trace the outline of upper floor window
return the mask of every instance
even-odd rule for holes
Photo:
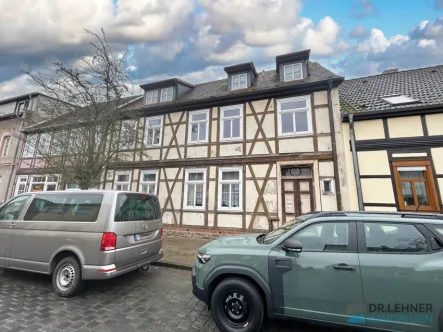
[[[221,110],[221,140],[237,140],[242,139],[243,135],[243,105],[238,105],[236,106],[223,107],[219,110]]]
[[[116,190],[129,191],[131,187],[131,176],[132,172],[130,171],[122,171],[120,172],[116,172],[115,175],[115,180],[114,189]]]
[[[277,101],[278,115],[278,127],[280,136],[288,136],[302,134],[312,134],[312,118],[311,111],[310,96],[302,96],[304,97],[299,97],[283,99]]]
[[[295,64],[285,65],[284,68],[284,81],[289,81],[301,79],[303,78],[302,67],[301,63],[293,63]]]
[[[49,152],[51,140],[51,135],[48,133],[42,133],[40,136],[38,152],[38,156],[39,154],[40,156],[48,154]]]
[[[120,137],[120,141],[122,145],[122,149],[132,149],[135,147],[135,143],[138,123],[137,120],[126,120],[122,122],[122,125]]]
[[[240,89],[247,88],[247,74],[245,73],[241,74],[232,76],[232,84],[231,89],[234,90]]]
[[[144,193],[155,194],[157,193],[158,174],[158,170],[149,170],[145,171],[141,171],[140,178],[140,187],[139,191]]]
[[[27,100],[25,101],[19,102],[17,105],[16,112],[18,113],[22,112],[28,108],[29,104],[29,100]]]
[[[173,96],[173,89],[171,86],[170,88],[166,88],[161,90],[161,95],[160,102],[162,102],[171,101]]]
[[[27,139],[24,150],[23,157],[28,158],[33,157],[34,155],[35,148],[37,137],[37,135],[31,135],[27,137]]]
[[[189,128],[188,141],[192,143],[207,142],[208,140],[209,110],[202,110],[204,111],[189,112]]]
[[[161,144],[162,125],[163,117],[157,117],[155,118],[147,118],[146,121],[146,145],[149,146],[156,146]]]
[[[158,90],[154,90],[152,91],[148,91],[146,94],[146,104],[153,104],[158,102]]]
[[[11,138],[11,136],[7,135],[9,136],[4,136],[2,140],[1,147],[1,155],[4,156],[2,157],[7,156],[9,150]]]
[[[205,200],[206,190],[205,186],[206,180],[206,169],[187,169],[185,172],[185,186],[184,207],[188,209],[204,209],[205,205]]]

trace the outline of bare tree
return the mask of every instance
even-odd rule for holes
[[[127,73],[127,51],[119,54],[112,53],[103,28],[100,35],[85,30],[95,40],[90,43],[91,54],[71,63],[66,63],[59,59],[51,60],[46,68],[39,72],[26,72],[32,80],[49,98],[45,98],[38,112],[25,113],[27,139],[24,151],[25,156],[33,155],[42,163],[41,167],[61,176],[64,183],[76,184],[82,189],[87,189],[96,184],[109,164],[125,160],[128,154],[124,152],[138,147],[142,136],[139,132],[137,114],[126,110],[124,106],[137,97],[127,97],[130,93],[130,80]]]

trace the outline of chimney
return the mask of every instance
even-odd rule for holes
[[[388,74],[392,73],[399,72],[399,68],[389,68],[391,69],[387,69],[382,72],[382,74]]]

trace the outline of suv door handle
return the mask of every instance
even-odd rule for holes
[[[355,269],[355,267],[347,265],[348,264],[341,263],[339,264],[333,265],[333,268],[337,270],[354,271]]]
[[[15,223],[10,223],[9,228],[13,228],[17,226],[16,225]]]

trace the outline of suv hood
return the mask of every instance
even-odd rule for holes
[[[227,236],[221,237],[211,242],[200,248],[199,252],[205,253],[208,249],[216,247],[230,247],[228,248],[237,247],[243,247],[260,246],[256,239],[260,234],[256,233],[254,234],[243,234]]]

